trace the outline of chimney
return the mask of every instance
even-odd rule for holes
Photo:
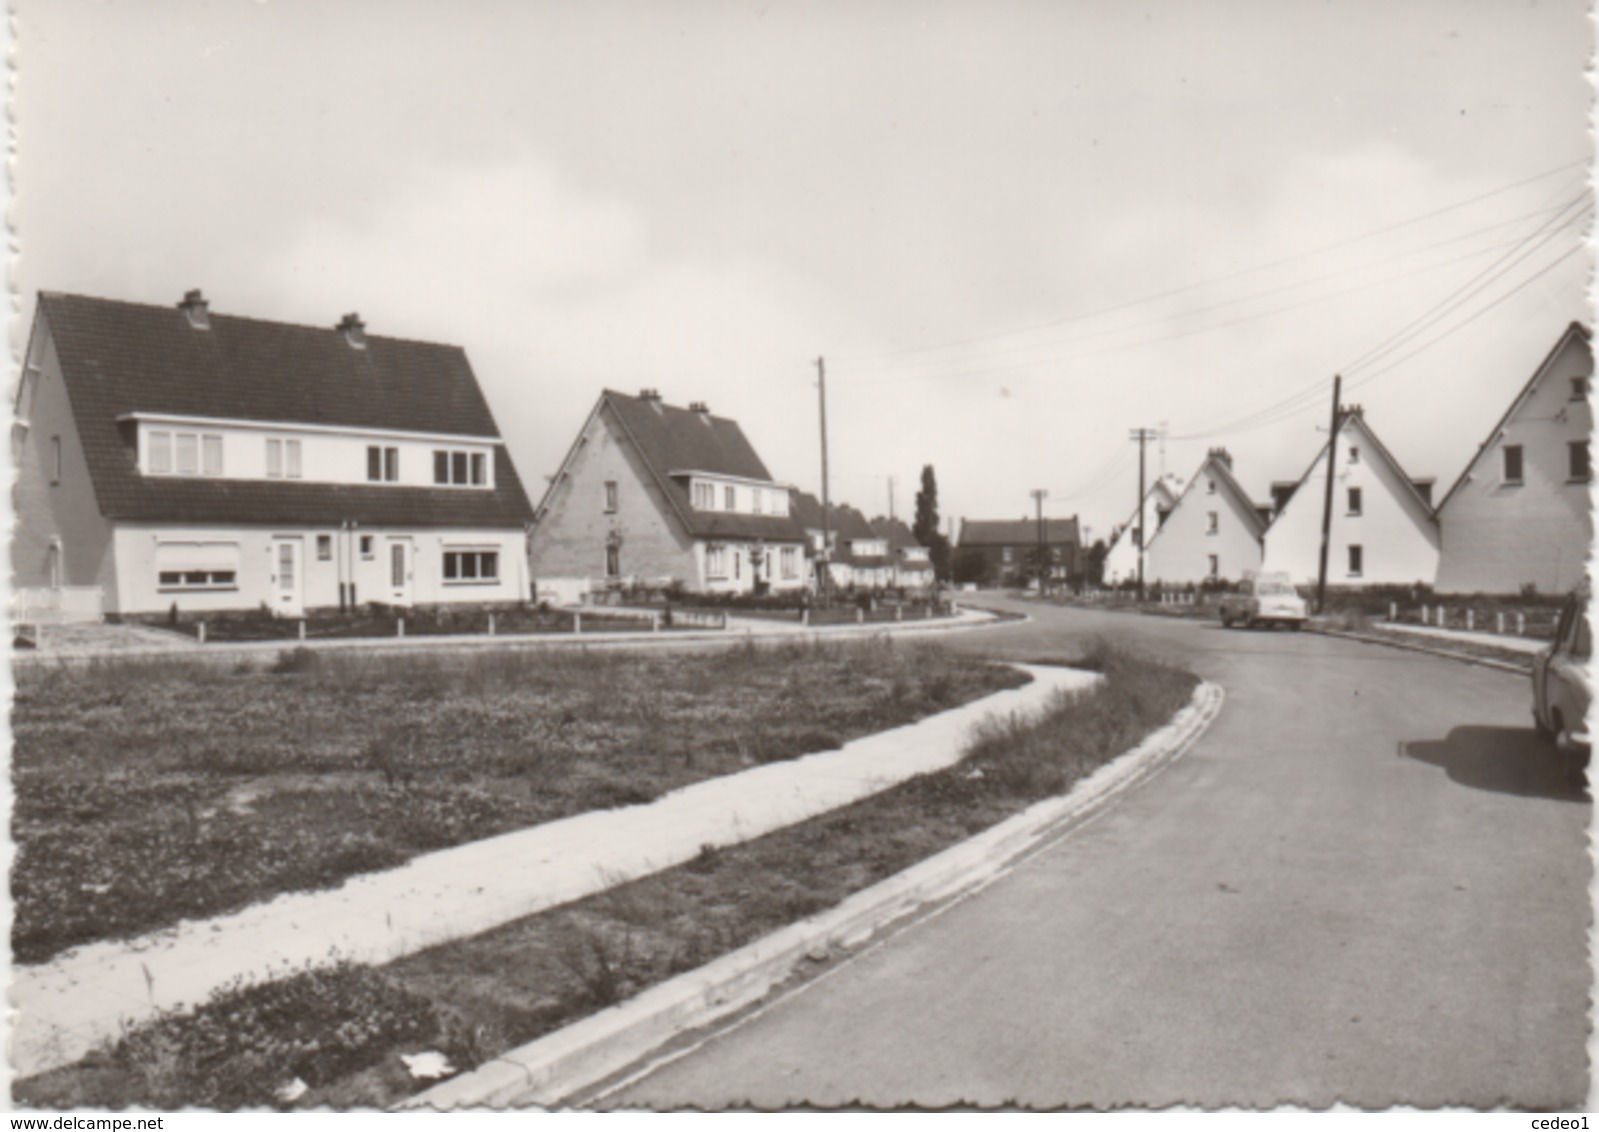
[[[639,400],[647,402],[658,402],[662,399],[658,390],[654,388],[642,388],[637,396]]]
[[[690,411],[706,415],[709,414],[707,403],[703,401],[696,401],[691,403],[687,406]]]
[[[365,326],[357,313],[351,312],[344,315],[335,328],[342,333],[350,346],[357,349],[364,349],[366,344]]]
[[[177,305],[186,315],[190,324],[194,329],[209,330],[208,304],[200,289],[193,289],[186,292],[182,301]]]
[[[1232,456],[1226,447],[1210,448],[1208,455],[1218,460],[1231,471],[1233,464]]]

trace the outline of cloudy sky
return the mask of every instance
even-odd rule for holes
[[[826,356],[834,496],[882,513],[892,477],[905,515],[923,463],[936,465],[945,517],[1030,514],[1030,489],[1048,489],[1048,515],[1079,514],[1097,537],[1132,510],[1137,484],[1132,427],[1167,429],[1149,464],[1186,476],[1212,445],[1227,445],[1245,487],[1264,500],[1271,480],[1297,477],[1316,452],[1336,371],[1408,471],[1449,483],[1568,321],[1588,316],[1590,26],[1584,0],[1226,0],[840,0],[833,2],[310,0],[15,0],[14,349],[41,288],[168,304],[202,286],[217,311],[323,325],[358,309],[372,332],[463,344],[535,496],[602,388],[658,387],[672,403],[700,400],[741,422],[777,478],[818,488],[816,358]]]

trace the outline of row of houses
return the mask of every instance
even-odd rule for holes
[[[835,587],[923,587],[933,582],[931,559],[904,523],[821,502],[772,476],[737,424],[699,404],[671,407],[656,392],[602,393],[535,509],[462,349],[370,334],[355,314],[322,328],[217,314],[198,290],[170,308],[52,292],[40,294],[16,397],[13,430],[17,524],[12,541],[13,584],[25,600],[60,605],[66,592],[97,594],[96,611],[130,615],[262,608],[284,616],[374,602],[401,606],[512,603],[539,596],[572,601],[591,588],[676,582],[695,591],[778,592],[817,586],[821,569]]]
[[[1433,500],[1434,479],[1411,477],[1376,433],[1359,405],[1343,411],[1337,435],[1322,445],[1298,480],[1271,484],[1271,503],[1255,503],[1238,480],[1226,448],[1211,449],[1188,482],[1159,479],[1142,502],[1145,581],[1184,585],[1239,578],[1256,570],[1282,572],[1307,585],[1319,575],[1324,512],[1329,520],[1327,581],[1340,586],[1428,585],[1443,593],[1561,592],[1573,588],[1584,577],[1593,536],[1590,457],[1592,353],[1588,328],[1574,322],[1533,372],[1442,499]],[[1139,523],[1136,510],[1114,539],[1106,558],[1106,580],[1114,585],[1137,577]]]

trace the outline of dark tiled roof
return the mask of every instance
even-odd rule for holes
[[[794,517],[698,510],[692,506],[688,479],[671,473],[697,471],[771,483],[771,476],[740,428],[734,420],[608,390],[602,394],[602,404],[610,408],[693,538],[759,539],[774,541],[804,541],[804,531]],[[772,490],[786,490],[772,482]]]
[[[147,478],[137,474],[133,429],[117,424],[122,415],[144,413],[497,437],[500,433],[461,348],[368,335],[364,349],[354,349],[339,331],[216,314],[209,315],[209,329],[194,329],[183,310],[45,291],[38,305],[56,346],[99,507],[108,519],[213,522],[353,522],[518,527],[532,517],[527,496],[503,447],[496,449],[496,488],[488,492],[299,483]]]
[[[897,551],[921,546],[911,529],[904,521],[897,518],[878,517],[871,520],[871,527],[879,536],[886,539],[890,547]]]
[[[959,540],[960,547],[1037,545],[1039,538],[1039,525],[1036,519],[1014,520],[963,520]],[[1048,545],[1077,544],[1080,540],[1077,517],[1044,520],[1044,540]]]

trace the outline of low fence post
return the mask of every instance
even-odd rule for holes
[[[1519,636],[1525,636],[1525,613],[1519,610],[1516,614],[1516,634]]]
[[[1424,604],[1420,607],[1421,624],[1426,627],[1429,623],[1429,613],[1428,606]]]
[[[1495,618],[1495,632],[1500,635],[1503,635],[1505,630],[1504,613],[1501,609],[1500,611],[1496,611]]]
[[[897,605],[895,608],[895,618],[896,622],[903,622],[903,607]]]
[[[580,635],[582,631],[582,613],[579,609],[573,612],[573,631],[574,635]]]
[[[1390,602],[1389,607],[1388,619],[1392,624],[1397,622],[1397,602]]]
[[[403,617],[397,617],[397,638],[403,638],[405,634],[405,621]]]
[[[298,639],[303,643],[306,639],[306,622],[303,618],[298,621]]]
[[[659,613],[651,612],[651,632],[660,632],[660,623],[661,619]]]
[[[810,611],[808,607],[802,609],[800,622],[803,627],[808,627],[810,622]]]
[[[197,643],[204,646],[206,639],[206,622],[202,620],[198,622],[197,633]]]
[[[864,624],[864,609],[858,606],[857,607],[856,614],[857,614],[856,618],[857,624]]]
[[[495,614],[490,610],[487,620],[487,632],[489,636],[496,636]]]
[[[1466,629],[1468,632],[1474,630],[1474,610],[1467,608],[1465,617]]]

